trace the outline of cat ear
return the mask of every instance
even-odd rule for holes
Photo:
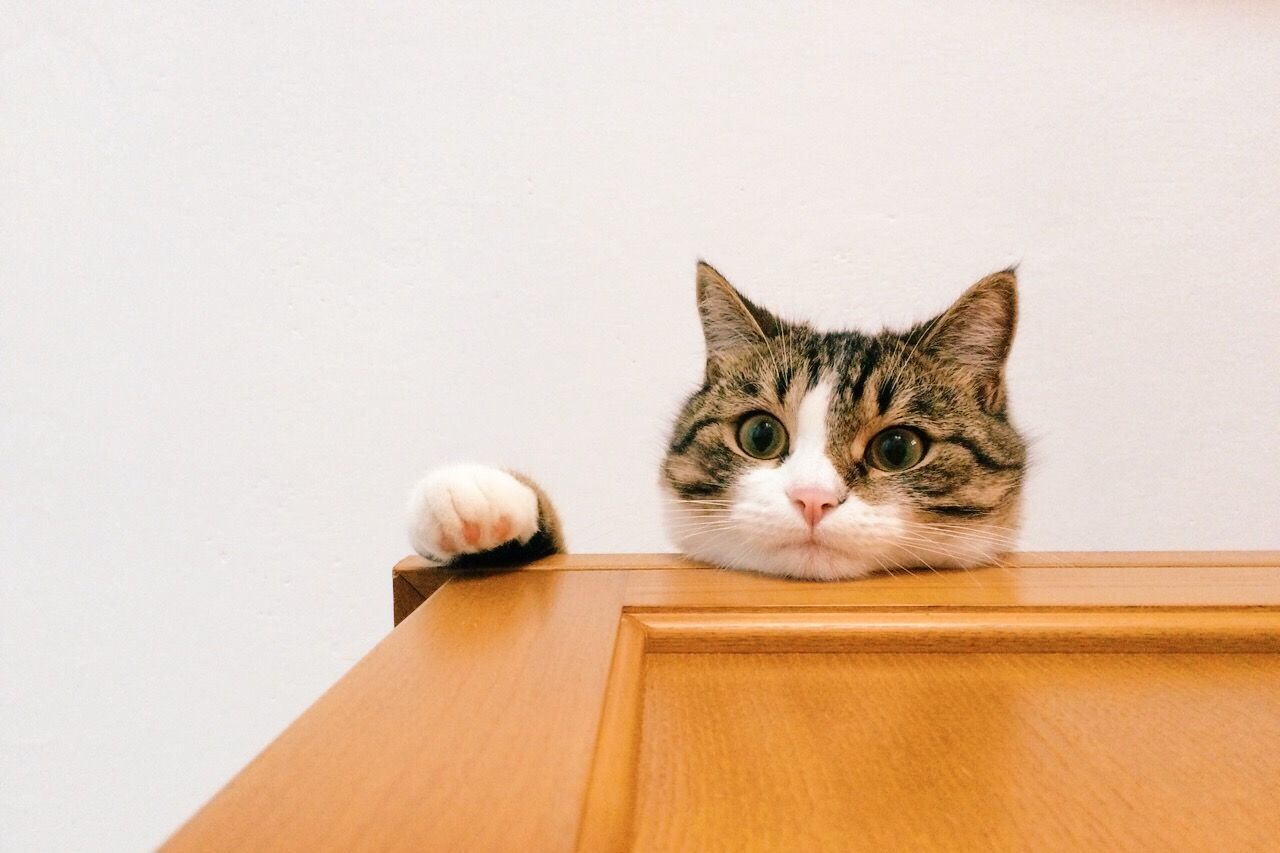
[[[738,347],[761,342],[779,333],[782,325],[772,314],[754,304],[739,292],[717,271],[704,261],[699,261],[697,267],[697,301],[705,337],[708,362]]]
[[[1013,268],[987,276],[973,285],[944,313],[925,325],[922,349],[952,362],[975,378],[981,403],[992,411],[999,410],[1003,404],[1004,387],[1003,372],[1014,335],[1017,313],[1016,274]]]

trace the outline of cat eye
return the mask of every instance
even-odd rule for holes
[[[787,438],[785,429],[779,420],[771,415],[763,413],[756,413],[746,416],[740,423],[737,435],[739,445],[744,452],[753,457],[760,459],[772,459],[778,457],[785,449]]]
[[[877,434],[868,445],[867,460],[873,467],[889,472],[904,471],[917,465],[923,457],[927,449],[925,437],[917,431],[906,427],[891,427]]]

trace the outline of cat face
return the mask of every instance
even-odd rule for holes
[[[1007,417],[1003,372],[1016,320],[1016,280],[1012,270],[994,274],[975,284],[945,313],[902,333],[819,332],[803,324],[785,322],[749,301],[707,264],[698,265],[698,303],[707,345],[705,381],[689,398],[675,424],[662,467],[669,533],[687,555],[719,565],[788,576],[829,579],[853,577],[880,569],[965,567],[980,564],[1008,550],[1014,540],[1026,445]]]

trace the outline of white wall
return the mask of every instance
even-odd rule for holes
[[[400,516],[403,493],[424,467],[463,458],[521,464],[557,495],[576,550],[664,550],[653,484],[667,418],[700,371],[701,344],[692,303],[693,259],[702,254],[763,303],[832,325],[898,323],[941,308],[975,277],[1020,259],[1025,312],[1011,367],[1016,416],[1037,439],[1024,546],[1037,549],[1279,548],[1280,418],[1280,14],[1239,3],[875,4],[787,14],[706,3],[606,14],[582,2],[550,10],[288,5],[275,3],[70,5],[6,3],[0,33],[0,486],[3,645],[0,814],[5,849],[135,848],[159,842],[390,627],[389,565],[407,551]]]

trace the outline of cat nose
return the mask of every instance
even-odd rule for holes
[[[804,518],[810,527],[815,527],[826,514],[838,506],[840,502],[839,496],[832,490],[820,487],[806,486],[790,487],[786,493],[792,503]]]

